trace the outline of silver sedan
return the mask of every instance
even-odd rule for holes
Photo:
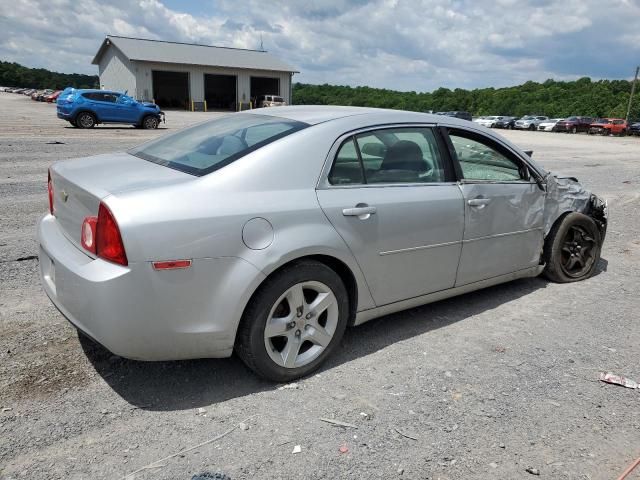
[[[344,329],[387,314],[519,278],[544,274],[553,281],[568,282],[589,278],[595,271],[607,225],[606,204],[571,178],[555,177],[533,161],[528,153],[481,126],[454,118],[409,112],[359,108],[303,106],[256,110],[230,115],[177,132],[128,151],[58,162],[49,169],[49,212],[38,225],[42,286],[54,304],[77,329],[118,355],[145,361],[230,356],[234,350],[256,373],[278,382],[309,374],[339,347]]]

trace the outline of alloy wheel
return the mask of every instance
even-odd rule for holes
[[[325,284],[315,281],[308,281],[293,285],[280,296],[271,309],[264,329],[264,340],[267,352],[270,357],[277,365],[287,368],[298,368],[306,365],[317,359],[329,345],[338,327],[339,311],[337,299],[331,289]]]
[[[574,225],[570,227],[564,239],[561,251],[561,267],[566,275],[574,278],[582,276],[590,270],[596,257],[596,240],[581,226]]]

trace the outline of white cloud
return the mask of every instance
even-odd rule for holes
[[[302,82],[365,85],[408,90],[429,90],[442,86],[451,87],[498,86],[514,84],[530,79],[629,76],[633,65],[625,65],[631,53],[640,54],[640,44],[628,40],[637,38],[640,10],[635,2],[627,0],[598,1],[594,0],[495,0],[491,3],[468,0],[377,0],[373,1],[313,0],[304,2],[249,0],[242,2],[227,0],[211,1],[208,11],[199,3],[197,13],[191,14],[170,9],[157,0],[115,0],[106,5],[96,0],[19,0],[0,4],[0,58],[67,72],[97,72],[90,62],[105,34],[112,34],[250,48],[258,48],[261,34],[266,49],[297,67],[302,73],[295,78]],[[177,3],[187,11],[187,3]]]

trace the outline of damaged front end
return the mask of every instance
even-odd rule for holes
[[[562,177],[550,174],[545,177],[547,193],[545,203],[544,219],[545,237],[550,231],[554,224],[562,215],[572,212],[578,212],[587,215],[593,219],[599,229],[601,242],[603,242],[606,235],[608,216],[608,211],[607,202],[584,188],[576,178],[572,177]]]

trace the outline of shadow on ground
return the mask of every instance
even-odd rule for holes
[[[81,336],[82,347],[95,369],[114,390],[128,402],[141,408],[160,411],[190,409],[213,404],[233,398],[276,388],[275,384],[259,379],[246,368],[238,358],[164,362],[142,362],[124,359],[113,355],[104,348]],[[399,341],[435,330],[494,308],[504,303],[518,299],[546,286],[547,282],[539,277],[515,281],[379,318],[358,327],[348,329],[336,354],[325,363],[320,371],[327,370],[355,359],[368,355]]]

